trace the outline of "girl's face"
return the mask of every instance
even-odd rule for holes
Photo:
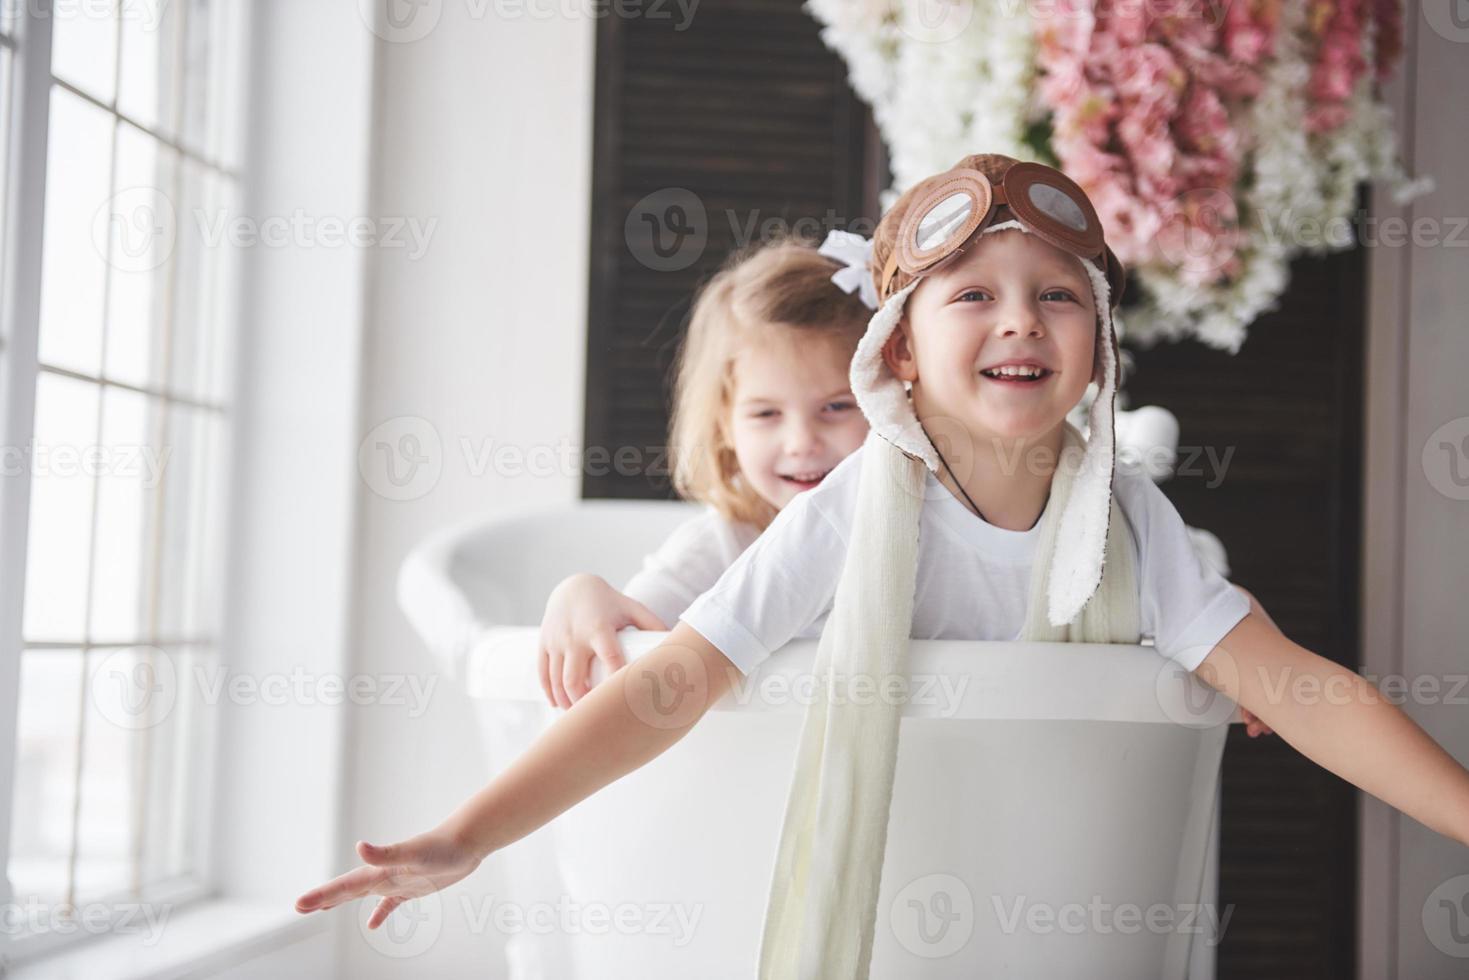
[[[911,382],[914,407],[919,419],[942,418],[957,421],[977,439],[1038,439],[1052,430],[1081,398],[1093,377],[1097,319],[1090,282],[1078,259],[1030,234],[1013,229],[979,237],[959,256],[922,280],[906,302],[904,318],[884,354],[898,378]],[[1038,380],[1008,380],[991,376],[989,369],[1013,360],[1027,361],[1043,368]]]
[[[747,344],[735,358],[731,424],[733,446],[743,477],[760,497],[779,510],[802,491],[817,485],[839,462],[861,446],[869,427],[851,392],[848,376],[852,350],[835,338],[778,328],[767,331],[769,341]]]

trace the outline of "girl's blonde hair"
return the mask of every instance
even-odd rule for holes
[[[701,290],[696,300],[676,364],[670,434],[674,487],[682,497],[714,506],[726,519],[747,522],[763,530],[778,512],[741,478],[730,429],[736,355],[747,345],[769,337],[772,330],[796,331],[840,343],[853,355],[872,313],[857,296],[845,293],[831,278],[841,264],[820,254],[812,242],[789,238],[735,252]]]

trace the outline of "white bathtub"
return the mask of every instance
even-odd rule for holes
[[[914,641],[909,672],[932,686],[905,708],[873,951],[872,978],[1211,979],[1218,933],[1217,828],[1219,769],[1227,723],[1239,717],[1235,706],[1143,646]],[[509,902],[535,922],[507,926],[511,978],[753,979],[763,916],[817,642],[804,640],[779,651],[720,702],[672,749],[493,857],[509,869]],[[502,767],[561,713],[545,703],[535,669],[537,628],[494,623],[537,623],[549,585],[572,570],[591,570],[619,585],[666,530],[694,511],[683,504],[586,502],[571,507],[449,530],[424,544],[405,565],[399,591],[403,606],[442,662],[475,697],[490,759]],[[620,635],[630,661],[651,649],[665,634],[625,631]]]

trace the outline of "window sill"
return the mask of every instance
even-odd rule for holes
[[[149,945],[145,935],[112,935],[81,941],[74,947],[14,964],[5,975],[11,980],[157,980],[212,972],[324,931],[330,924],[325,916],[302,916],[287,905],[250,901],[210,900],[191,905],[166,921],[161,939]]]

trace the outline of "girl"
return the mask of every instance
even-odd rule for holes
[[[967,639],[1152,635],[1156,650],[1261,719],[1304,755],[1442,834],[1469,845],[1469,773],[1363,677],[1290,641],[1193,553],[1180,517],[1143,472],[1112,467],[1116,345],[1110,305],[1121,290],[1123,269],[1103,243],[1093,207],[1076,185],[1053,169],[985,154],[906,191],[876,229],[872,268],[883,307],[872,319],[852,365],[853,390],[872,428],[865,442],[814,489],[791,500],[764,532],[684,614],[664,642],[587,694],[516,760],[438,826],[397,845],[357,844],[364,865],[300,897],[298,911],[325,909],[370,893],[383,896],[368,922],[376,928],[401,902],[445,887],[587,796],[668,750],[747,672],[804,628],[831,615],[818,652],[817,668],[871,670],[889,656],[901,679],[907,635]],[[892,703],[812,702],[801,757],[813,726],[843,735],[861,724],[870,753],[816,752],[815,759],[850,765],[839,786],[852,794],[852,833],[887,815],[875,790],[891,789]],[[872,900],[881,857],[831,866],[826,841],[818,836],[802,869],[825,870],[843,885],[838,894]],[[1081,438],[1064,418],[1091,379],[1099,384],[1080,467],[1071,465]],[[771,912],[785,907],[779,868]],[[680,693],[672,713],[664,702],[670,689]],[[789,950],[778,935],[765,952]]]
[[[664,632],[699,594],[705,592],[797,494],[817,485],[843,459],[860,446],[869,428],[850,390],[847,369],[871,312],[864,299],[835,286],[832,279],[844,266],[828,257],[850,243],[838,231],[820,248],[792,239],[734,255],[698,295],[679,357],[674,388],[671,438],[675,488],[683,498],[705,503],[706,511],[677,529],[620,593],[598,575],[580,574],[566,579],[549,596],[541,628],[540,677],[548,702],[566,709],[587,693],[592,658],[603,659],[609,675],[625,664],[615,633],[625,626]]]

